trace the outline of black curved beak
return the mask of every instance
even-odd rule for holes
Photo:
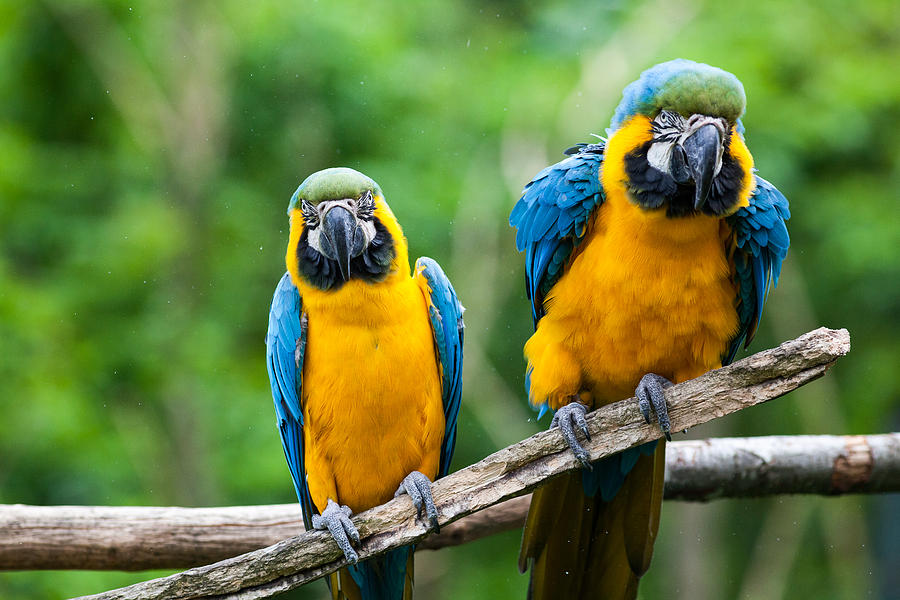
[[[322,247],[323,254],[337,262],[344,282],[350,279],[350,262],[351,258],[361,254],[365,243],[363,233],[355,216],[347,209],[342,206],[334,206],[328,210],[322,221],[321,226],[323,240]]]
[[[695,184],[695,194],[694,209],[699,210],[706,202],[710,191],[716,165],[721,148],[722,142],[719,130],[712,124],[708,124],[701,127],[681,143],[685,151],[687,164]]]

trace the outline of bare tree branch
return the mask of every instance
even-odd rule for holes
[[[0,570],[68,569],[139,570],[159,568],[186,568],[221,560],[273,544],[303,532],[298,503],[274,505],[214,508],[49,506],[0,505],[0,528],[5,534],[0,540]],[[788,494],[900,493],[900,432],[862,436],[775,436],[748,438],[720,438],[674,442],[667,447],[665,498],[669,500],[706,501],[721,498],[744,498]],[[522,527],[531,495],[516,497],[459,520],[424,538],[416,549],[436,550]]]
[[[900,432],[861,436],[806,435],[802,436],[770,436],[751,438],[722,438],[674,443],[667,448],[666,481],[666,499],[705,501],[719,498],[756,497],[784,494],[807,494],[836,495],[848,493],[900,492]]]
[[[185,568],[209,563],[264,547],[303,532],[299,503],[281,505],[213,508],[67,506],[35,506],[13,505],[0,507],[0,570],[71,569],[140,570],[159,568]]]
[[[671,388],[666,393],[673,430],[685,429],[780,396],[824,374],[835,360],[849,351],[849,332],[822,328],[780,345]],[[325,575],[347,564],[327,532],[313,531],[240,556],[178,574],[91,596],[96,600],[128,599],[263,598],[294,588]],[[433,493],[442,525],[530,491],[559,474],[578,468],[578,464],[557,430],[543,431],[497,452],[479,462],[435,482]],[[363,539],[358,555],[365,559],[403,545],[420,542],[428,533],[425,525],[417,520],[409,497],[401,497],[353,517]],[[661,437],[656,424],[646,425],[633,398],[602,407],[587,416],[593,442],[585,446],[592,461],[622,450]]]

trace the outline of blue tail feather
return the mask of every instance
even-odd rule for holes
[[[599,492],[603,501],[609,503],[624,483],[625,478],[632,469],[641,455],[652,455],[656,448],[658,441],[653,441],[621,452],[592,463],[592,470],[582,470],[582,482],[585,494],[589,497],[593,497]]]
[[[353,580],[359,588],[363,600],[401,600],[403,596],[406,580],[406,573],[409,556],[413,550],[413,546],[406,546],[386,553],[382,555],[348,567],[349,572]]]

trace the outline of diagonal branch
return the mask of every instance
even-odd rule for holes
[[[778,397],[822,375],[835,360],[849,351],[849,332],[821,328],[796,339],[668,389],[666,395],[673,430],[682,430]],[[89,597],[97,600],[132,599],[264,598],[302,585],[347,565],[339,550],[326,532],[315,531],[221,562]],[[435,482],[433,493],[441,524],[446,524],[503,501],[526,493],[552,478],[579,466],[557,430],[539,433],[499,451],[477,463]],[[427,528],[417,520],[409,497],[401,497],[357,515],[353,520],[364,539],[358,554],[362,560],[403,545],[415,543],[427,536]],[[658,426],[645,424],[633,398],[602,407],[587,416],[593,442],[585,446],[592,461],[660,437]]]

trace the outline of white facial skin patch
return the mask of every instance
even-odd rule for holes
[[[709,124],[714,125],[719,132],[721,141],[725,139],[726,127],[725,120],[718,118],[696,114],[685,120],[680,114],[669,111],[661,111],[653,121],[654,140],[647,152],[647,160],[650,165],[660,171],[671,174],[671,157],[676,145],[681,145],[685,140],[702,127]],[[714,170],[714,176],[718,175],[721,169],[724,144],[721,144],[719,149]]]
[[[318,214],[318,218],[317,223],[321,223],[328,211],[336,207],[341,207],[347,210],[354,216],[358,214],[357,200],[353,199],[342,199],[331,201],[322,202],[314,208]],[[376,236],[376,231],[374,221],[365,221],[357,219],[357,223],[363,233],[365,241],[364,248],[367,247]],[[322,254],[321,239],[321,230],[319,227],[309,228],[308,241],[309,246]]]
[[[682,140],[682,136],[686,128],[686,121],[680,114],[669,111],[661,111],[653,121],[654,140],[659,140],[652,143],[647,153],[647,159],[649,164],[656,169],[665,173],[670,173],[671,156],[674,146]]]

